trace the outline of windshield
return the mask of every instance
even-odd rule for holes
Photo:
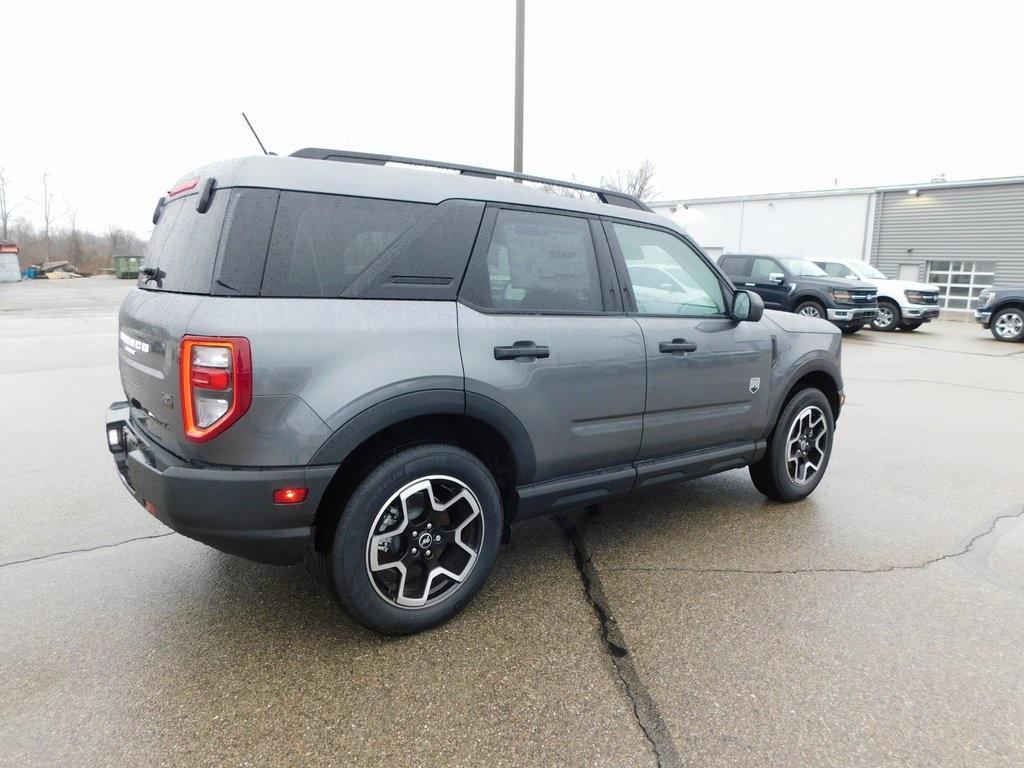
[[[862,277],[868,279],[888,279],[878,269],[867,263],[862,261],[857,261],[849,264],[850,267]]]
[[[779,260],[784,266],[790,274],[797,276],[815,276],[813,277],[827,276],[827,273],[819,267],[811,262],[802,259],[794,258],[781,258]]]

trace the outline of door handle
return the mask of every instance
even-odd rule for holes
[[[494,360],[507,360],[548,358],[550,355],[550,349],[546,346],[538,346],[532,341],[517,341],[511,346],[498,346],[493,348]]]
[[[669,342],[659,342],[659,352],[664,353],[687,353],[696,351],[698,345],[693,342],[687,342],[685,339],[677,338]]]
[[[757,284],[752,282],[751,282],[744,283],[745,286],[750,287],[755,287],[756,285]]]

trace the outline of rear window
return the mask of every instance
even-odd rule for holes
[[[157,280],[140,273],[139,286],[146,289],[188,293],[209,294],[220,236],[230,190],[216,190],[206,213],[199,213],[196,209],[198,195],[192,194],[176,198],[165,204],[148,245],[143,266],[158,268]]]
[[[293,192],[281,192],[261,289],[262,296],[337,297],[379,256],[435,206],[428,204]]]

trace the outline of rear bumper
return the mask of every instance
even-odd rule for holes
[[[195,466],[166,451],[132,426],[127,403],[113,403],[108,410],[106,427],[108,442],[119,475],[128,492],[152,514],[175,531],[225,552],[259,562],[281,564],[297,563],[312,540],[312,527],[316,509],[338,466],[280,467],[261,469],[241,469]],[[304,487],[308,489],[307,498],[301,504],[273,504],[273,490],[287,487]],[[114,435],[120,438],[117,445],[111,445]]]
[[[870,322],[877,316],[877,306],[873,306],[869,308],[827,308],[827,315],[828,320],[838,325],[865,324]]]
[[[974,313],[975,320],[983,326],[983,327],[988,328],[991,321],[991,311],[976,309]]]

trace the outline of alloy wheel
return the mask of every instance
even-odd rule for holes
[[[812,481],[823,465],[828,445],[828,423],[821,409],[812,405],[801,410],[794,420],[787,436],[786,451],[786,461],[787,471],[792,482],[800,487]]]
[[[813,304],[809,304],[800,309],[799,313],[800,315],[809,317],[820,318],[821,314],[820,310]]]
[[[432,475],[410,482],[391,496],[378,512],[368,535],[366,550],[366,568],[371,584],[382,598],[397,607],[411,609],[432,605],[448,598],[465,580],[476,564],[484,538],[484,519],[478,498],[465,483],[453,477]]]
[[[1024,327],[1024,318],[1020,315],[1012,312],[1008,312],[999,316],[994,325],[995,332],[1000,338],[1009,339],[1016,338],[1021,332]]]
[[[878,329],[884,329],[889,327],[894,323],[895,319],[893,310],[887,306],[879,306],[876,316],[872,322],[872,326]]]

